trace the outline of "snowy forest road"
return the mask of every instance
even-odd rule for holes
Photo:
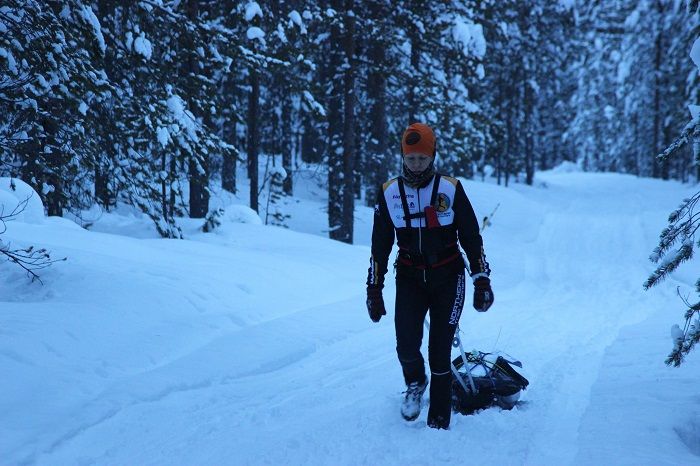
[[[602,358],[608,346],[616,339],[620,328],[643,319],[655,310],[640,287],[650,266],[647,259],[651,246],[646,240],[641,214],[649,209],[646,199],[612,177],[607,184],[604,178],[593,190],[583,178],[579,184],[569,178],[566,187],[550,183],[549,207],[545,212],[539,235],[530,249],[541,253],[527,255],[526,294],[511,296],[506,293],[507,298],[521,304],[506,307],[515,311],[509,321],[518,331],[519,336],[513,337],[523,345],[515,353],[524,361],[534,382],[527,396],[533,416],[520,427],[531,432],[525,464],[571,464],[578,451],[578,438],[581,419],[589,406],[596,402],[591,397],[591,387],[598,378]]]
[[[616,464],[684,464],[695,459],[670,426],[664,439],[671,448],[635,457],[631,437],[644,430],[653,432],[661,404],[645,413],[632,405],[621,411],[620,387],[629,387],[640,373],[656,381],[663,372],[664,345],[670,346],[665,328],[655,334],[651,325],[672,297],[672,292],[643,293],[641,285],[652,266],[647,260],[668,210],[674,206],[683,188],[664,190],[661,182],[620,176],[573,174],[543,177],[547,187],[515,189],[467,187],[474,204],[490,212],[496,200],[504,205],[485,234],[486,250],[491,262],[496,304],[487,314],[475,313],[468,302],[461,320],[462,337],[467,349],[502,350],[521,360],[531,385],[513,411],[490,409],[471,416],[454,415],[450,432],[426,429],[426,409],[414,423],[403,422],[399,414],[403,385],[396,354],[392,315],[394,287],[390,278],[384,295],[389,313],[377,326],[367,319],[363,294],[283,313],[278,308],[270,312],[271,318],[225,331],[177,359],[112,383],[63,423],[64,427],[23,461],[44,464],[155,464],[174,461],[180,464],[396,464],[483,463],[505,465],[591,464],[612,461]],[[356,275],[359,290],[365,270],[353,270],[366,260],[367,249],[358,247],[348,253],[359,256],[346,276]],[[303,275],[279,287],[310,286]],[[624,424],[630,412],[636,413],[632,425]],[[624,371],[624,381],[610,367]],[[605,422],[610,414],[617,422]]]

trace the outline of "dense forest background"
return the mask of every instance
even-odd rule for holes
[[[700,172],[689,143],[670,157],[657,157],[682,134],[690,118],[689,105],[698,103],[698,70],[687,56],[698,33],[697,19],[682,0],[481,0],[444,2],[364,0],[287,0],[247,2],[199,0],[79,1],[6,0],[0,8],[0,175],[22,178],[40,194],[49,215],[80,215],[95,204],[108,212],[119,204],[134,206],[151,218],[162,237],[181,238],[176,217],[206,218],[205,225],[214,225],[219,211],[210,208],[210,194],[215,188],[238,194],[244,185],[251,209],[259,211],[259,194],[265,190],[274,203],[294,194],[294,174],[302,167],[314,166],[328,191],[329,237],[353,243],[353,209],[358,202],[373,206],[379,184],[400,171],[399,136],[408,123],[420,120],[436,128],[440,171],[507,185],[514,182],[533,183],[535,173],[568,161],[587,171],[611,171],[697,183]]]

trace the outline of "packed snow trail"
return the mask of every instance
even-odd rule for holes
[[[627,401],[616,390],[633,385],[635,379],[666,377],[662,361],[670,342],[666,329],[652,325],[673,300],[672,291],[643,292],[640,285],[653,266],[646,261],[666,216],[688,189],[680,185],[617,175],[541,174],[539,187],[515,186],[509,189],[469,182],[465,187],[481,218],[501,203],[492,225],[484,234],[496,301],[489,313],[477,314],[467,302],[460,324],[467,349],[503,350],[524,362],[524,374],[532,383],[514,411],[486,410],[472,416],[454,415],[450,431],[434,431],[425,426],[426,409],[415,423],[403,422],[399,413],[403,383],[394,348],[393,311],[393,281],[389,273],[384,297],[390,314],[374,325],[366,315],[363,290],[368,248],[344,248],[341,260],[334,260],[332,247],[311,261],[320,268],[324,259],[339,269],[328,269],[324,286],[357,293],[332,302],[329,289],[318,289],[318,276],[281,270],[284,279],[268,276],[269,294],[277,299],[289,289],[322,294],[325,304],[259,310],[267,318],[253,319],[252,309],[228,328],[222,325],[211,337],[160,364],[113,379],[102,389],[91,392],[50,430],[36,432],[37,439],[7,453],[8,461],[47,464],[375,464],[448,464],[485,463],[502,465],[583,464],[690,464],[700,460],[686,444],[695,441],[692,431],[681,431],[669,420],[662,450],[638,449],[624,431],[652,431],[663,404],[646,413],[635,405],[622,411],[616,406]],[[298,250],[299,258],[309,254],[300,241],[265,249],[266,238],[258,238],[253,247],[258,254],[270,253],[281,267],[299,267],[301,262],[283,263],[284,252]],[[220,288],[213,304],[200,288],[201,298],[190,292],[190,299],[207,313],[222,300]],[[653,340],[647,352],[637,354],[649,341],[630,343],[641,327]],[[643,390],[654,390],[646,383],[631,401],[644,400]],[[610,371],[615,364],[625,367],[625,378]],[[617,410],[616,424],[606,423],[607,413]],[[632,425],[624,424],[629,411],[637,414]],[[236,278],[245,289],[244,275]],[[247,267],[255,267],[252,255]]]

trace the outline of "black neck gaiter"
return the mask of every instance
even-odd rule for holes
[[[435,173],[434,164],[434,159],[425,170],[421,172],[413,172],[407,167],[405,163],[403,165],[403,170],[402,177],[405,183],[411,187],[415,189],[423,186],[427,181],[433,177]]]

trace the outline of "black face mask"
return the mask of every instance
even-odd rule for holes
[[[405,183],[414,188],[418,188],[424,185],[427,181],[433,177],[435,173],[434,164],[434,158],[430,163],[426,169],[421,172],[414,172],[409,169],[404,162],[403,166],[403,170],[402,177]]]

